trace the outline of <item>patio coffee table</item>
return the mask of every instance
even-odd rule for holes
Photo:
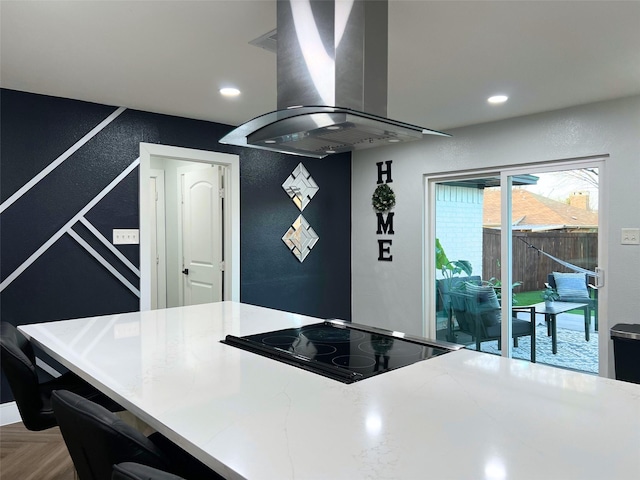
[[[556,316],[561,313],[576,309],[582,309],[586,308],[588,304],[584,303],[577,303],[554,301],[549,307],[543,302],[532,305],[535,309],[535,314],[544,314],[548,330],[548,334],[550,333],[552,337],[552,353],[557,354],[557,333]]]

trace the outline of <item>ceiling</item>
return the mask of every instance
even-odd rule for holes
[[[276,28],[276,0],[186,1],[0,1],[0,87],[237,125],[276,108],[276,55],[248,42]],[[598,101],[640,94],[640,1],[419,1],[389,0],[389,76],[388,117],[438,130],[443,130]],[[217,91],[222,86],[237,86],[243,94],[235,99],[222,98]],[[498,93],[510,96],[509,102],[498,106],[488,105],[486,98]]]

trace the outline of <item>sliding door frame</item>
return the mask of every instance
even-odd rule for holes
[[[502,284],[506,290],[502,296],[502,345],[508,347],[502,349],[502,357],[512,357],[511,329],[512,286],[512,247],[511,202],[512,178],[518,175],[590,168],[598,168],[598,212],[606,211],[608,194],[606,168],[607,155],[595,156],[542,162],[530,164],[512,165],[501,167],[424,175],[424,180],[423,260],[423,333],[430,338],[436,338],[435,244],[436,226],[436,184],[448,181],[459,181],[489,176],[500,177],[501,193],[501,224],[506,227],[501,229],[501,272]],[[599,376],[605,376],[609,355],[608,331],[610,327],[605,313],[607,309],[607,285],[601,277],[598,295],[599,329],[598,333],[599,347]],[[598,215],[598,270],[605,273],[608,263],[608,254],[607,241],[609,228],[606,216]]]
[[[437,296],[435,283],[436,271],[436,260],[435,256],[436,248],[436,184],[449,181],[461,181],[490,176],[500,177],[500,169],[490,168],[492,169],[464,170],[466,171],[440,173],[425,175],[423,179],[424,188],[423,229],[423,335],[429,338],[436,339],[436,308]]]

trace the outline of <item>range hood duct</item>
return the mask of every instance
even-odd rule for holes
[[[277,0],[277,111],[257,117],[238,127],[220,140],[222,143],[319,158],[332,154],[421,139],[427,134],[450,136],[444,133],[386,118],[387,111],[388,1],[346,0]]]

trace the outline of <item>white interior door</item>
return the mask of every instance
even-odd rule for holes
[[[222,218],[220,193],[219,170],[218,165],[211,168],[196,170],[182,174],[182,239],[183,261],[183,305],[189,305],[222,301]]]
[[[165,242],[165,221],[164,178],[164,171],[160,170],[150,169],[149,198],[151,207],[150,224],[151,288],[150,287],[151,301],[151,309],[166,308],[166,265]]]

